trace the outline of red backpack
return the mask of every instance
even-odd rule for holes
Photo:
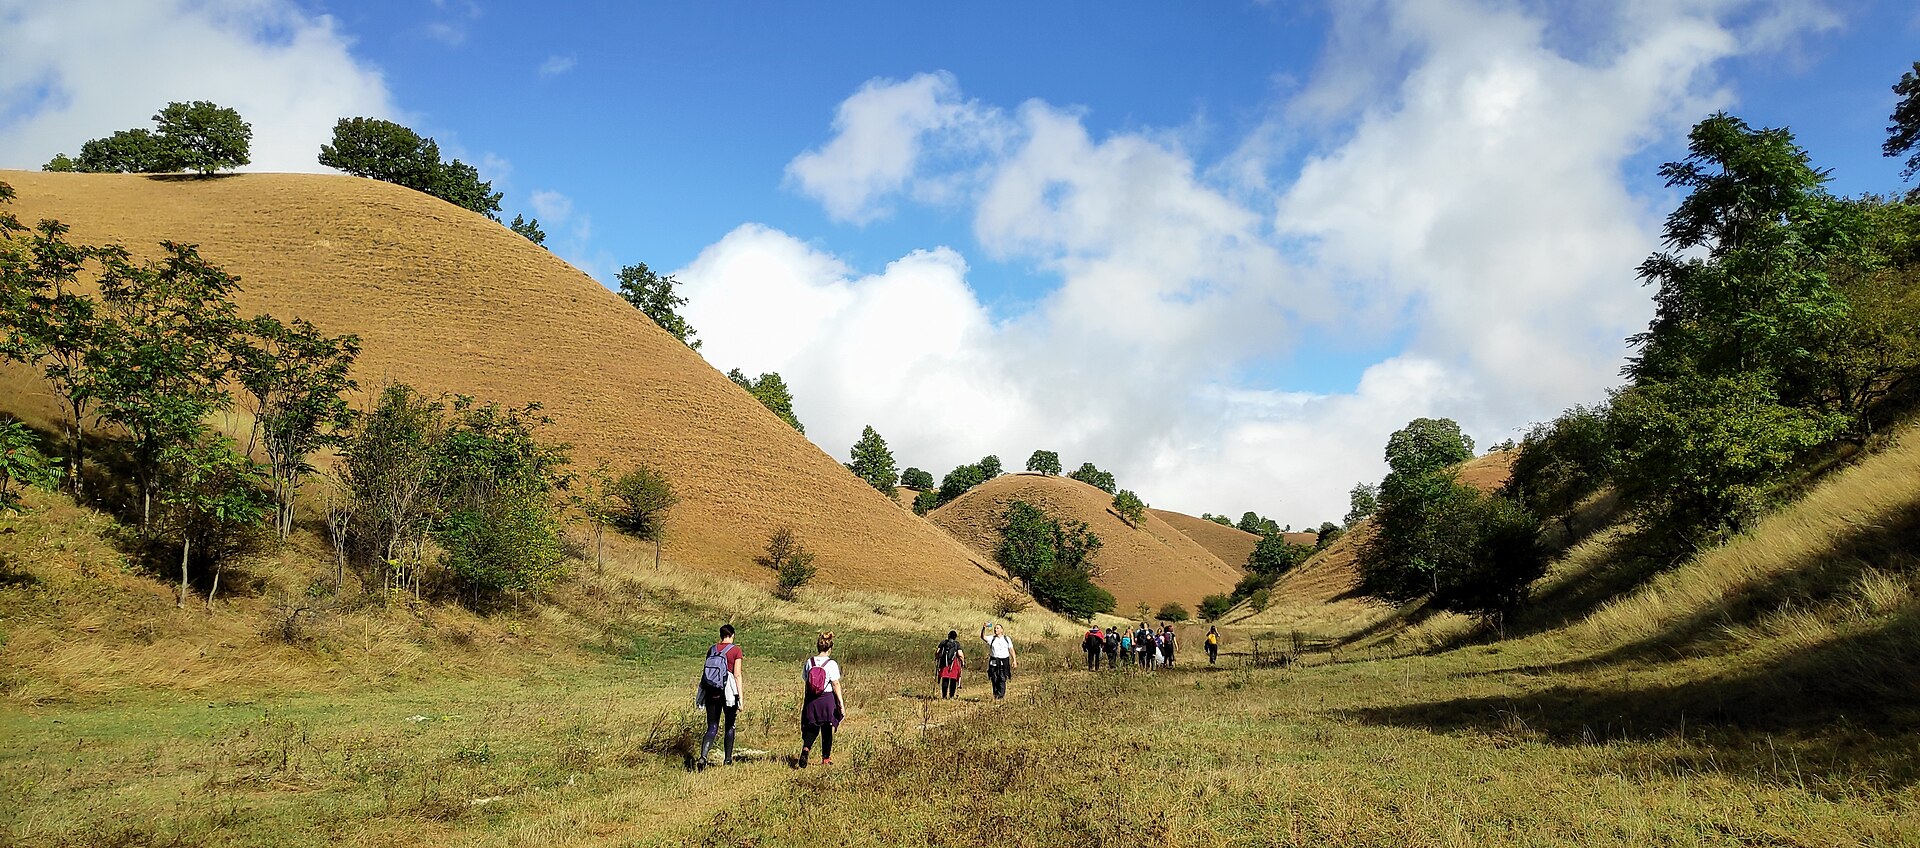
[[[817,696],[825,693],[827,684],[827,673],[825,667],[818,659],[809,659],[805,677],[808,696]]]

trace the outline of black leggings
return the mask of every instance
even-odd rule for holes
[[[719,733],[723,714],[725,727],[724,744],[724,754],[726,761],[731,762],[735,738],[735,723],[738,712],[738,706],[724,706],[725,695],[710,695],[705,701],[708,725],[704,736],[699,759],[703,762],[708,760],[712,746]]]
[[[803,760],[806,751],[811,749],[817,736],[821,744],[821,758],[830,760],[832,751],[834,727],[830,724],[803,724]]]
[[[956,696],[957,692],[958,678],[946,678],[944,677],[940,679],[942,698],[952,698]]]

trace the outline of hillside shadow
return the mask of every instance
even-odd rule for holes
[[[143,175],[149,180],[159,182],[197,182],[222,180],[241,176],[241,174],[233,172],[206,174],[190,173],[160,173]]]
[[[1909,603],[1880,627],[1830,641],[1745,672],[1673,684],[1626,688],[1561,686],[1504,697],[1478,697],[1339,711],[1335,713],[1370,725],[1421,728],[1438,733],[1482,735],[1499,742],[1583,746],[1615,741],[1667,741],[1689,750],[1666,757],[1673,768],[1707,768],[1771,785],[1834,786],[1867,782],[1899,789],[1920,783],[1920,759],[1911,757],[1911,740],[1887,741],[1887,735],[1911,736],[1920,712],[1920,689],[1911,684],[1920,674],[1920,603]]]

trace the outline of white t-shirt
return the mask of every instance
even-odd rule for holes
[[[827,694],[835,691],[835,685],[841,678],[841,670],[836,661],[830,658],[819,666],[824,669],[826,676],[826,685],[822,691]],[[803,666],[803,682],[805,681],[806,675],[816,664],[818,660],[818,656],[808,659]]]
[[[982,637],[989,647],[991,659],[1010,659],[1013,649],[1013,643],[1010,637],[1003,635]]]

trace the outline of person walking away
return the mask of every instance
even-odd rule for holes
[[[844,717],[844,691],[840,666],[830,656],[835,636],[831,631],[820,633],[816,642],[817,654],[805,662],[803,669],[804,690],[802,712],[802,749],[799,759],[799,767],[806,768],[816,738],[821,744],[821,765],[830,765],[835,730]]]
[[[1107,665],[1108,669],[1117,669],[1120,652],[1123,638],[1116,627],[1109,626],[1106,630],[1104,642],[1104,652],[1106,656]]]
[[[1161,650],[1165,667],[1171,668],[1174,664],[1177,636],[1170,624],[1163,627]]]
[[[1209,665],[1215,665],[1217,661],[1220,639],[1219,635],[1217,631],[1217,627],[1210,626],[1209,631],[1205,639],[1205,646],[1208,657]]]
[[[1126,633],[1120,637],[1120,642],[1121,656],[1126,658],[1131,663],[1135,655],[1133,649],[1133,641],[1131,633]]]
[[[1152,649],[1152,636],[1145,623],[1141,622],[1134,633],[1134,646],[1136,654],[1135,658],[1139,667],[1145,669],[1149,667],[1149,656]]]
[[[957,638],[957,631],[950,630],[948,636],[938,647],[936,654],[937,676],[940,684],[941,698],[948,699],[956,696],[964,657],[964,653]]]
[[[1085,655],[1086,669],[1090,671],[1097,671],[1100,667],[1100,656],[1103,650],[1105,637],[1103,631],[1097,627],[1089,629],[1083,638],[1082,648]]]
[[[993,697],[997,700],[1004,699],[1007,683],[1017,665],[1017,656],[1012,639],[1004,633],[999,624],[983,624],[980,637],[988,645],[988,674],[992,685]]]
[[[704,769],[709,766],[711,749],[720,731],[723,718],[725,728],[723,748],[724,764],[732,765],[736,721],[744,693],[743,649],[735,643],[735,630],[731,624],[723,624],[719,631],[720,641],[709,649],[696,694],[696,706],[704,708],[707,718],[707,726],[696,767]]]

